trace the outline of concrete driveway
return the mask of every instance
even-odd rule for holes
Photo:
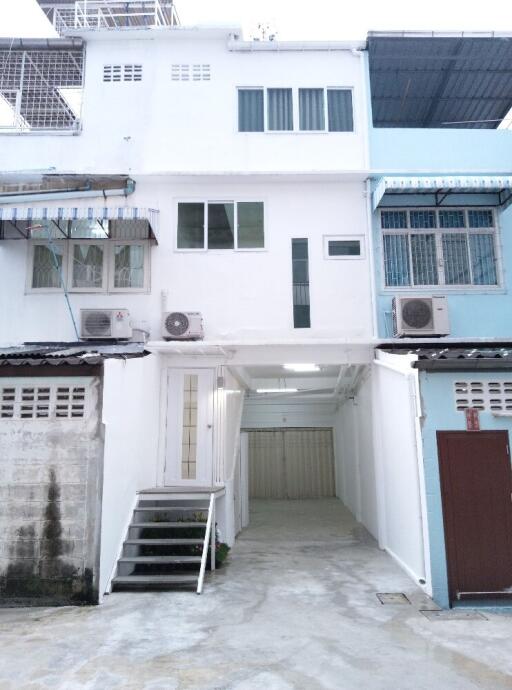
[[[450,617],[429,620],[419,609],[435,608],[335,499],[318,501],[270,501],[252,502],[251,527],[241,536],[231,554],[229,565],[208,579],[202,597],[191,593],[119,593],[108,596],[100,608],[0,609],[0,689],[105,690],[116,687],[137,690],[291,690],[350,689],[413,690],[512,689],[512,616],[488,613],[483,618],[456,620]],[[379,592],[405,593],[410,602],[382,605],[375,595]]]

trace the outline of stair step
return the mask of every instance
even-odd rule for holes
[[[134,523],[130,524],[130,528],[202,528],[206,527],[207,522],[185,522],[148,522]]]
[[[185,574],[181,575],[136,575],[116,576],[113,580],[113,584],[168,584],[197,583],[198,576]]]
[[[208,506],[201,507],[177,506],[138,506],[133,510],[136,512],[154,512],[158,513],[177,512],[190,512],[195,513],[208,512]]]
[[[120,563],[161,564],[186,563],[201,563],[201,556],[138,556],[130,557],[124,556],[119,559]]]
[[[127,545],[188,545],[203,544],[205,540],[201,539],[148,539],[129,539],[125,540],[124,544]]]

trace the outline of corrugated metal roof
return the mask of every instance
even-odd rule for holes
[[[412,36],[368,35],[369,64],[374,127],[429,127],[496,128],[512,107],[512,38],[508,36],[440,36],[428,35]]]
[[[446,347],[440,347],[428,346],[415,348],[408,346],[386,347],[378,348],[389,354],[414,356],[418,359],[411,365],[419,369],[456,370],[495,369],[512,369],[512,342],[508,345],[498,345],[491,347],[464,347],[460,346]]]
[[[36,366],[47,364],[54,365],[96,365],[109,358],[129,358],[142,357],[150,354],[145,348],[144,343],[126,342],[111,342],[107,343],[103,342],[53,343],[29,343],[0,349],[0,366],[12,365],[19,366],[25,365]]]

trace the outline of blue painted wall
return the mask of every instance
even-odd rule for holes
[[[475,371],[457,373],[441,372],[420,372],[420,388],[422,400],[422,438],[429,537],[432,575],[433,597],[437,604],[445,608],[449,606],[446,555],[445,546],[436,433],[438,431],[450,431],[465,430],[465,413],[455,410],[454,382],[464,380],[491,381],[512,381],[512,372],[485,372]],[[501,430],[512,431],[512,418],[502,418],[493,416],[490,412],[480,412],[480,425],[482,430]]]
[[[510,174],[512,170],[512,130],[428,129],[403,129],[371,128],[369,135],[371,169],[389,174],[447,173],[452,174]]]
[[[434,289],[426,287],[403,290],[399,288],[384,288],[382,257],[382,241],[379,211],[374,214],[373,227],[374,237],[378,324],[378,335],[382,338],[392,338],[391,304],[393,295],[428,295],[435,294],[447,296],[451,331],[450,337],[461,338],[493,337],[498,338],[512,338],[512,298],[510,294],[510,276],[512,272],[512,206],[505,211],[499,213],[500,234],[499,238],[502,268],[501,275],[502,284],[500,288],[461,290],[439,286]]]

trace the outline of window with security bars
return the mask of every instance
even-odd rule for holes
[[[28,50],[12,47],[0,50],[0,100],[2,104],[2,117],[0,121],[0,130],[16,129],[26,133],[36,130],[79,130],[82,104],[84,53],[83,49]]]
[[[459,411],[463,411],[469,408],[474,408],[480,411],[503,412],[512,412],[512,380],[506,381],[458,381],[454,383],[455,408]]]
[[[103,66],[103,82],[117,83],[124,82],[141,82],[142,80],[143,69],[141,64],[108,64]]]
[[[48,385],[21,385],[0,386],[0,419],[9,420],[50,419],[80,419],[86,416],[87,386],[61,385],[56,384]]]
[[[381,211],[381,221],[385,287],[482,286],[495,287],[499,285],[496,244],[497,232],[493,209],[390,209]]]

